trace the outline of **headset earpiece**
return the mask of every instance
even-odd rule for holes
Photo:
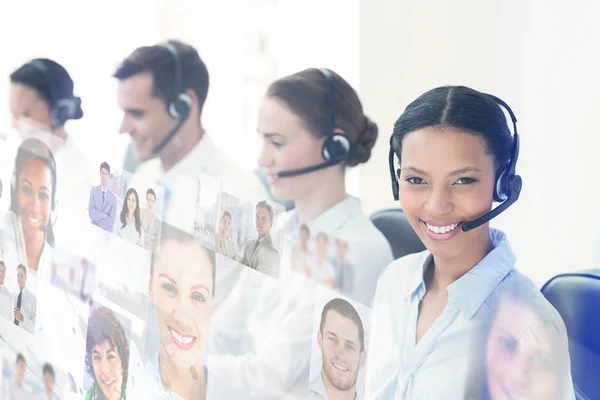
[[[76,102],[72,99],[61,99],[52,107],[51,111],[51,115],[53,126],[54,128],[63,126],[67,121],[76,117],[77,111],[77,106]]]
[[[189,116],[192,104],[192,99],[190,95],[186,93],[180,93],[175,99],[168,104],[168,110],[169,114],[173,119],[180,120],[186,120]]]
[[[496,173],[496,178],[494,191],[493,195],[495,202],[502,202],[506,200],[508,196],[507,184],[507,174],[508,166],[500,167]]]
[[[323,158],[327,161],[333,163],[341,163],[346,157],[350,150],[351,145],[348,139],[345,135],[337,133],[333,133],[335,134],[328,135],[324,143],[322,151]]]
[[[330,71],[324,68],[320,68],[319,71],[325,78],[327,88],[330,113],[329,124],[327,136],[323,144],[322,153],[324,160],[331,164],[337,164],[342,163],[350,151],[351,147],[351,144],[349,140],[345,135],[335,132],[335,89],[332,76]]]

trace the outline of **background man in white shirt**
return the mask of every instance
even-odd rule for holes
[[[37,300],[34,294],[26,288],[27,274],[26,268],[23,264],[19,264],[17,268],[17,280],[19,288],[19,293],[14,298],[14,324],[21,327],[30,333],[34,333],[37,304]]]
[[[9,319],[12,315],[10,307],[12,303],[12,294],[5,284],[6,271],[6,267],[4,262],[0,260],[0,316]]]
[[[45,363],[43,366],[43,374],[44,392],[37,396],[37,400],[58,400],[58,396],[56,395],[54,390],[55,384],[55,374],[54,369],[51,364]]]
[[[26,371],[26,363],[25,359],[21,353],[17,354],[15,369],[15,380],[9,388],[9,400],[28,400],[31,398],[31,394],[24,388],[23,384]]]
[[[268,198],[267,192],[257,176],[238,167],[213,145],[204,129],[201,118],[209,87],[209,77],[207,69],[195,48],[180,41],[170,41],[159,45],[140,47],[124,60],[114,73],[114,77],[119,80],[118,93],[118,105],[124,112],[120,132],[129,134],[133,144],[133,153],[137,161],[143,162],[135,172],[136,178],[154,181],[159,180],[167,192],[165,222],[193,234],[198,174],[202,173],[222,180],[236,190],[249,196],[255,195]]]
[[[328,302],[323,309],[317,339],[319,348],[322,354],[322,371],[309,385],[310,394],[309,399],[345,399],[352,400],[356,399],[356,385],[359,372],[363,367],[366,359],[364,345],[364,330],[361,318],[355,308],[347,301],[339,298],[335,298]]]

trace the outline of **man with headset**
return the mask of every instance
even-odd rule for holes
[[[134,157],[142,163],[135,172],[136,178],[153,181],[158,180],[166,189],[164,205],[167,209],[165,220],[183,230],[193,233],[198,177],[200,173],[223,180],[225,186],[245,195],[266,197],[266,191],[257,177],[250,172],[237,167],[212,142],[203,128],[201,117],[209,86],[209,73],[195,48],[180,41],[169,41],[162,44],[138,48],[122,62],[115,72],[114,77],[119,80],[118,91],[118,104],[124,114],[119,132],[129,134],[132,140]]]

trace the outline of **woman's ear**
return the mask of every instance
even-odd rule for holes
[[[149,299],[152,305],[155,306],[153,288],[153,279],[151,278],[150,277],[148,287],[148,291]]]

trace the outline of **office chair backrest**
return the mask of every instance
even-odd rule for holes
[[[558,275],[549,280],[541,289],[542,293],[560,314],[565,323],[568,334],[572,376],[578,399],[600,399],[600,269],[571,273]]]
[[[394,258],[397,259],[409,254],[416,253],[423,251],[425,247],[410,225],[403,212],[400,208],[390,208],[375,212],[370,217],[375,226],[384,234],[392,248]]]
[[[279,204],[284,206],[287,212],[295,208],[295,204],[293,200],[286,200],[277,198],[272,195],[270,186],[267,180],[267,176],[265,170],[258,168],[254,172],[259,178],[267,190],[269,195],[273,201]]]

